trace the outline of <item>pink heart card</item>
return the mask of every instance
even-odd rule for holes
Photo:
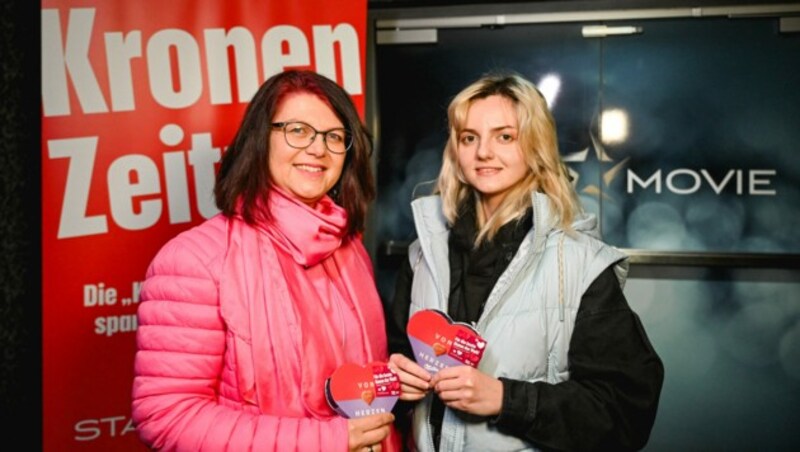
[[[448,314],[439,310],[430,309],[416,312],[410,319],[406,329],[417,363],[429,372],[434,373],[443,368],[452,366],[465,365],[477,367],[486,348],[487,343],[473,327],[466,323],[452,321]]]
[[[337,413],[346,418],[353,418],[391,411],[400,396],[401,386],[398,375],[388,367],[387,363],[376,361],[362,366],[354,363],[343,364],[325,382],[325,393],[328,403]]]

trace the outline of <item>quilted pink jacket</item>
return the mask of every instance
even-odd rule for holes
[[[233,450],[285,451],[346,450],[348,442],[347,421],[340,417],[316,418],[305,415],[300,389],[297,385],[285,384],[266,396],[284,400],[274,405],[274,412],[262,414],[257,401],[248,400],[239,383],[254,378],[254,363],[237,357],[237,348],[249,347],[248,338],[237,337],[229,327],[230,316],[255,322],[263,320],[244,313],[228,313],[220,307],[219,291],[229,223],[225,217],[219,215],[179,235],[164,246],[149,267],[138,312],[139,319],[132,413],[139,434],[143,441],[160,450],[220,451]],[[298,364],[294,366],[276,365],[275,385],[300,379],[301,370]],[[367,320],[382,323],[383,319],[373,317]],[[277,344],[269,344],[265,349],[269,350]],[[354,245],[363,248],[360,242]]]

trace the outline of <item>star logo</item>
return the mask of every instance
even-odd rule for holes
[[[628,162],[629,156],[600,175],[603,168],[614,161],[607,153],[603,144],[595,135],[590,127],[590,138],[592,145],[582,150],[563,156],[562,160],[566,163],[575,191],[597,198],[612,199],[606,193],[608,187]],[[621,109],[610,109],[602,112],[599,117],[599,124],[604,138],[611,143],[624,141],[627,135],[628,123],[627,114]],[[549,108],[553,110],[560,93],[561,83],[560,77],[554,74],[547,74],[538,82],[537,87],[545,98]],[[587,176],[589,182],[579,186],[581,182],[581,175]],[[593,157],[590,157],[590,147],[594,149]],[[576,171],[575,166],[579,166],[581,171]],[[592,181],[594,175],[598,175],[595,181]]]
[[[590,153],[590,147],[566,155],[562,157],[563,161],[568,164],[568,170],[576,191],[598,198],[611,199],[606,193],[605,189],[609,187],[612,182],[622,170],[631,157],[627,157],[612,166],[606,171],[602,172],[602,176],[595,181],[591,180],[591,175],[600,174],[603,168],[614,161],[607,153],[603,144],[591,133],[592,148],[594,148],[594,154]],[[581,181],[581,175],[586,175],[589,180],[586,184]],[[577,171],[573,166],[578,166],[581,171]]]

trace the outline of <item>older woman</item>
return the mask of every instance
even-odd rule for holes
[[[336,415],[325,400],[324,382],[340,364],[387,360],[385,331],[377,327],[385,322],[372,276],[372,265],[361,241],[367,205],[374,196],[374,183],[370,169],[371,139],[346,92],[333,81],[310,71],[287,71],[269,78],[254,96],[231,146],[225,152],[216,181],[215,198],[221,213],[169,241],[156,256],[148,269],[139,308],[132,409],[138,434],[144,443],[157,450],[372,451],[393,450],[399,444],[392,427],[393,417],[389,412],[348,420]]]

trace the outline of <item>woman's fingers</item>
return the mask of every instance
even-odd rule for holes
[[[431,378],[431,374],[414,361],[404,355],[399,353],[391,354],[389,361],[389,367],[397,371],[397,370],[401,370],[407,373],[415,376],[425,381],[429,381]]]
[[[361,451],[368,450],[371,445],[374,452],[378,452],[381,450],[380,443],[390,435],[390,427],[395,417],[390,413],[380,413],[378,414],[356,418],[348,419],[349,441],[349,449],[352,451]]]
[[[407,385],[401,385],[401,393],[398,399],[405,401],[416,401],[420,400],[425,397],[428,391],[421,390],[415,387]]]
[[[389,367],[398,374],[401,384],[401,400],[418,400],[424,396],[431,388],[430,381],[432,377],[429,373],[415,362],[401,354],[392,354],[389,360]]]
[[[441,370],[434,377],[431,382],[432,387],[443,402],[449,407],[477,415],[494,415],[499,413],[502,406],[503,387],[499,380],[469,366],[458,366]]]

